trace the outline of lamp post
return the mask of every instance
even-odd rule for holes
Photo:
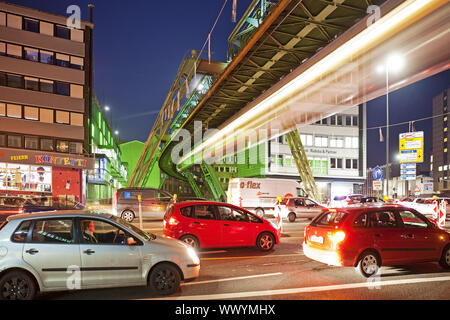
[[[403,66],[404,61],[402,57],[398,54],[394,54],[389,56],[384,63],[378,66],[377,71],[380,73],[385,73],[386,89],[386,194],[389,198],[389,182],[390,178],[389,161],[389,75],[391,71],[396,71],[400,70]]]

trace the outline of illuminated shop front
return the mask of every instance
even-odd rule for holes
[[[0,194],[31,196],[42,196],[63,197],[75,201],[85,203],[85,197],[84,193],[85,187],[83,184],[85,172],[93,167],[93,159],[88,158],[78,155],[72,157],[49,153],[44,154],[40,152],[28,151],[22,151],[11,149],[4,149],[0,148]]]

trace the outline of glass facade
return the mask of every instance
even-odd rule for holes
[[[31,192],[52,193],[52,168],[47,166],[37,166],[18,164],[4,163],[0,163],[0,190],[11,191],[24,191]]]

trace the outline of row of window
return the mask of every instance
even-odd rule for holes
[[[315,124],[320,125],[343,126],[358,126],[359,122],[359,118],[358,116],[350,115],[334,115],[320,120],[315,123]]]
[[[17,148],[33,150],[37,150],[75,154],[83,154],[83,143],[79,142],[70,141],[61,139],[56,139],[44,137],[32,136],[13,134],[0,133],[0,147]]]
[[[71,29],[66,26],[49,22],[13,14],[4,12],[0,12],[0,25],[5,26],[16,29],[28,31],[56,37],[79,42],[84,42],[84,34],[83,30],[75,29]]]
[[[330,168],[333,169],[358,169],[358,159],[350,159],[334,158],[330,158]],[[345,162],[345,167],[344,165]]]
[[[355,149],[359,148],[359,137],[330,136],[332,137],[318,135],[306,134],[300,134],[301,140],[303,146],[315,147],[319,147],[324,148],[324,147],[337,148],[345,148],[349,149],[351,148]],[[284,136],[280,136],[277,142],[283,144],[288,144]],[[271,142],[275,142],[274,138]]]
[[[216,171],[219,172],[236,173],[237,171],[237,167],[231,166],[233,167],[228,167],[229,166],[225,167],[216,167]]]
[[[0,42],[0,55],[36,62],[70,68],[81,70],[85,69],[84,68],[84,59],[76,56],[73,56],[35,48],[12,44],[10,43]]]
[[[79,85],[72,84],[64,82],[38,78],[32,77],[9,73],[7,73],[0,71],[0,86],[5,86],[13,88],[23,89],[42,92],[46,93],[63,95],[68,96],[75,98],[83,99],[83,86]]]
[[[83,126],[83,114],[79,113],[50,109],[27,106],[18,105],[14,104],[9,104],[0,102],[0,117],[8,117],[17,119],[21,119],[37,121],[45,123],[51,123],[64,124],[78,126]]]
[[[329,164],[329,169],[358,169],[358,159],[354,159],[350,158],[346,159],[340,158],[328,158],[330,159],[325,158],[309,157],[308,159],[312,168],[321,169],[327,169]],[[292,155],[277,155],[276,157],[274,156],[271,157],[271,163],[275,163],[279,166],[290,167],[296,167],[295,162]],[[326,174],[326,171],[321,173]]]

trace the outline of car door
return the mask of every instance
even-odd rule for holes
[[[223,245],[228,247],[241,246],[250,246],[256,244],[255,229],[253,224],[252,224],[248,215],[245,211],[233,207],[222,205],[216,206],[218,211],[219,217],[223,224],[222,226],[222,230]]]
[[[194,235],[199,239],[201,247],[218,247],[222,246],[222,226],[220,222],[217,218],[216,211],[214,205],[206,204],[201,204],[192,206],[193,208],[192,219],[188,219],[186,233],[190,233]]]
[[[404,241],[405,253],[407,256],[406,258],[412,262],[416,262],[432,260],[437,260],[440,255],[439,248],[440,250],[438,236],[434,227],[428,222],[426,218],[419,215],[411,210],[398,210],[398,214],[401,221],[401,225],[399,231]]]
[[[377,211],[368,212],[367,221],[368,228],[366,230],[374,248],[378,250],[381,255],[382,261],[386,263],[399,263],[405,261],[406,256],[404,248],[405,244],[404,238],[401,235],[401,231],[399,227],[399,222],[394,212],[390,210],[381,210]]]
[[[142,283],[142,256],[139,242],[135,245],[127,245],[127,238],[131,236],[120,227],[110,221],[90,218],[79,218],[77,223],[80,237],[79,255],[81,256],[81,267],[82,283],[83,287],[113,286],[120,285],[129,285]]]
[[[141,201],[142,211],[143,217],[151,218],[155,218],[158,216],[158,212],[159,208],[158,203],[157,194],[156,190],[150,189],[140,191],[136,191],[136,197],[141,196]],[[137,217],[138,216],[138,212],[136,212]]]
[[[71,218],[49,218],[36,220],[32,221],[31,231],[23,248],[23,260],[27,263],[40,275],[43,285],[47,288],[58,289],[73,289],[68,282],[74,271],[80,269],[81,263],[79,245],[74,236],[74,220]]]

